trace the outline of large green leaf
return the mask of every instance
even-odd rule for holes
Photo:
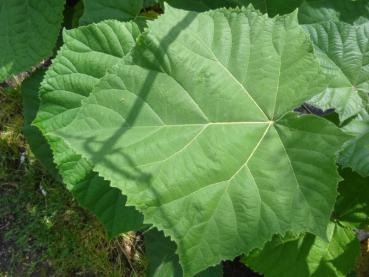
[[[367,176],[366,178],[362,177],[356,173],[353,173],[350,169],[346,169],[341,174],[344,180],[339,187],[339,196],[336,203],[335,212],[335,217],[341,222],[353,228],[369,228],[369,179]]]
[[[344,23],[325,22],[320,24],[305,25],[306,30],[310,33],[312,39],[323,69],[325,73],[332,76],[332,79],[324,93],[312,99],[311,103],[325,110],[333,107],[339,115],[341,122],[359,113],[365,106],[365,104],[359,94],[359,92],[369,93],[369,24],[364,24],[360,26],[354,26]]]
[[[50,56],[55,45],[61,25],[64,5],[65,0],[0,0],[0,39],[1,43],[0,52],[0,82],[8,78],[12,75],[29,69],[34,65],[38,64],[41,60]]]
[[[39,90],[40,84],[43,78],[45,73],[45,69],[41,69],[37,71],[30,77],[23,82],[22,87],[23,109],[24,121],[24,125],[23,132],[31,149],[34,154],[41,162],[49,172],[56,176],[58,175],[57,170],[53,162],[53,158],[51,150],[48,143],[42,134],[40,130],[36,127],[31,125],[36,116],[40,103],[39,94]]]
[[[155,228],[144,234],[145,240],[145,253],[149,261],[147,272],[147,277],[160,277],[164,276],[177,277],[182,277],[183,273],[179,263],[179,259],[175,252],[176,250],[176,244],[169,239],[165,237],[163,233],[156,230]],[[221,266],[217,266],[208,269],[196,275],[196,277],[217,277],[223,276]]]
[[[128,196],[128,202],[144,213],[145,221],[156,226],[177,243],[180,261],[186,276],[190,276],[225,259],[231,259],[240,254],[261,246],[276,233],[308,231],[324,236],[336,196],[338,177],[335,163],[337,150],[346,138],[332,123],[314,116],[298,116],[290,111],[320,90],[325,83],[308,36],[298,24],[296,14],[272,19],[244,10],[222,10],[199,14],[167,7],[165,14],[149,24],[149,29],[139,39],[132,55],[133,66],[122,63],[104,77],[83,104],[76,119],[68,127],[51,132],[62,137],[74,149],[93,164],[97,172]]]
[[[363,110],[360,114],[343,127],[343,131],[352,136],[352,139],[345,144],[340,156],[339,163],[345,168],[350,167],[356,172],[363,176],[369,176],[369,115],[367,111]]]
[[[337,224],[331,223],[327,229],[327,233],[328,241],[321,239],[310,234],[303,235],[296,237],[289,235],[283,238],[279,237],[275,237],[272,241],[267,243],[263,249],[255,251],[243,260],[249,266],[256,271],[263,273],[267,277],[324,277],[345,277],[347,273],[354,269],[356,260],[360,253],[360,245],[353,230],[344,228]]]
[[[132,208],[125,207],[126,199],[119,190],[110,188],[109,183],[92,172],[91,164],[73,151],[60,139],[46,134],[51,131],[66,125],[72,121],[81,104],[81,100],[89,95],[93,87],[106,72],[110,68],[126,56],[135,44],[135,39],[141,33],[135,23],[121,23],[117,21],[108,21],[64,32],[64,44],[47,73],[41,87],[41,106],[35,122],[47,138],[53,150],[54,158],[64,182],[82,204],[94,212],[103,222],[108,232],[112,236],[119,233],[140,228],[143,217]]]
[[[122,21],[127,21],[135,19],[139,14],[143,6],[143,0],[123,0],[125,1],[117,0],[83,0],[84,6],[84,12],[80,20],[80,24],[83,25],[99,22],[108,19],[114,19]]]

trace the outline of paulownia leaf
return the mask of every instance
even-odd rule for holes
[[[54,47],[60,30],[64,5],[65,0],[0,0],[0,39],[1,43],[0,52],[0,82],[8,78],[12,75],[29,69],[38,63],[43,59],[51,56]]]
[[[40,69],[34,73],[31,77],[27,78],[22,84],[23,111],[24,119],[24,125],[23,132],[32,151],[36,157],[36,158],[40,160],[47,170],[55,176],[57,176],[58,172],[53,161],[52,153],[48,143],[42,134],[40,130],[36,127],[31,125],[36,116],[37,112],[39,108],[40,101],[39,96],[39,90],[40,84],[43,78],[45,73],[45,69]]]
[[[306,30],[310,33],[312,39],[323,69],[325,73],[333,77],[326,91],[310,101],[312,104],[324,110],[334,107],[342,122],[358,113],[366,106],[358,92],[362,92],[369,93],[369,24],[365,24],[360,26],[354,26],[344,23],[325,22],[319,24],[305,25]]]
[[[122,21],[127,21],[135,19],[139,14],[143,6],[143,0],[122,0],[83,0],[84,6],[84,12],[80,20],[80,25],[86,25],[92,23],[96,23],[108,19],[114,19]]]
[[[335,212],[335,217],[341,222],[353,228],[365,228],[369,227],[369,179],[367,176],[366,178],[362,177],[356,173],[353,173],[349,168],[340,173],[344,180],[339,187],[339,196],[336,203]]]
[[[308,231],[324,236],[336,196],[338,177],[335,162],[337,150],[346,138],[338,128],[326,120],[313,116],[298,116],[290,111],[322,88],[325,83],[308,36],[298,24],[296,14],[272,19],[246,10],[222,10],[199,14],[167,7],[164,15],[149,24],[149,29],[139,38],[132,56],[133,65],[121,64],[103,78],[83,104],[76,119],[68,126],[53,132],[67,141],[70,146],[93,164],[96,171],[127,195],[129,203],[145,214],[145,221],[156,226],[177,243],[179,257],[185,276],[191,276],[225,259],[231,259],[240,254],[261,246],[276,233]]]
[[[355,266],[356,260],[360,253],[360,245],[353,230],[342,227],[338,224],[330,223],[327,229],[327,233],[328,241],[319,238],[311,234],[307,234],[296,237],[289,235],[283,238],[279,237],[275,237],[272,241],[267,243],[263,249],[255,251],[243,260],[249,266],[254,270],[262,273],[267,277],[324,277],[345,277]]]
[[[160,277],[164,276],[177,277],[182,277],[183,273],[180,265],[178,257],[175,252],[176,250],[176,246],[174,242],[170,241],[170,239],[165,237],[163,233],[156,230],[155,228],[144,234],[145,240],[145,253],[149,261],[147,272],[147,277]],[[220,266],[212,267],[196,275],[196,277],[212,277],[223,276],[222,269],[221,265]]]
[[[343,127],[343,131],[352,136],[352,139],[345,144],[340,156],[339,163],[345,168],[349,167],[362,176],[369,176],[369,113],[365,110]]]
[[[47,73],[41,87],[41,93],[42,103],[35,123],[46,136],[53,150],[54,158],[64,182],[82,204],[94,212],[103,222],[108,232],[112,236],[125,231],[134,230],[140,227],[142,222],[142,216],[132,208],[125,207],[126,199],[119,190],[110,188],[109,183],[92,172],[92,165],[71,149],[60,139],[47,133],[66,125],[72,121],[81,104],[81,100],[89,95],[93,87],[105,73],[111,67],[127,55],[135,43],[136,38],[140,32],[136,24],[132,23],[122,23],[115,21],[107,21],[100,23],[64,32],[64,44]]]

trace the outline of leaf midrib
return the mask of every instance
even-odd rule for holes
[[[229,179],[219,181],[215,183],[211,183],[204,186],[200,188],[185,195],[175,199],[171,199],[170,201],[164,203],[160,203],[161,208],[163,206],[190,196],[191,195],[203,190],[211,186],[226,182],[228,183],[226,187],[225,188],[224,193],[226,193],[231,183],[231,182],[245,166],[247,166],[249,162],[252,158],[258,149],[260,145],[269,131],[273,124],[269,123],[267,127],[258,141],[245,162],[241,165],[237,171],[228,178]],[[193,142],[197,140],[200,135],[205,131],[206,127],[200,130],[185,146],[168,157],[162,160],[153,162],[148,164],[138,165],[137,166],[137,167],[148,166],[153,164],[162,163],[163,163],[167,161],[179,153],[182,152],[190,146]],[[156,175],[159,175],[160,171],[159,169],[159,173]]]

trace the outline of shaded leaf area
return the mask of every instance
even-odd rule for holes
[[[144,0],[127,0],[123,1],[115,0],[83,0],[84,6],[84,12],[82,16],[79,21],[81,25],[86,25],[92,23],[97,23],[106,19],[114,19],[122,21],[129,21],[135,19],[139,15],[144,3]]]
[[[333,1],[329,0],[306,0],[300,2],[302,3],[299,9],[299,21],[305,24],[310,24],[328,21],[339,22],[344,22],[350,24],[356,25],[365,24],[368,22],[369,14],[369,5],[368,1],[364,0],[337,0]]]
[[[182,277],[183,275],[182,269],[179,263],[179,259],[175,252],[176,252],[176,244],[169,239],[164,236],[163,232],[159,232],[157,229],[153,229],[145,233],[145,245],[146,255],[149,261],[147,272],[147,276],[152,277],[170,276],[173,277]],[[200,273],[195,275],[195,277],[219,277],[223,276],[222,266],[217,266],[208,269]]]
[[[41,69],[36,72],[30,77],[23,82],[22,87],[23,108],[24,124],[23,132],[26,139],[32,151],[36,157],[47,169],[53,176],[58,176],[58,172],[53,162],[53,158],[51,150],[49,145],[47,141],[42,134],[40,130],[36,127],[31,125],[36,116],[37,112],[39,108],[40,101],[39,96],[39,90],[40,84],[43,78],[45,73],[45,69]]]
[[[255,272],[250,269],[241,261],[241,257],[237,257],[232,261],[224,261],[223,263],[223,267],[224,277],[261,277],[263,276]]]
[[[347,169],[341,172],[341,174],[344,179],[340,184],[339,189],[339,196],[336,203],[335,211],[334,215],[336,219],[346,226],[348,226],[353,229],[354,228],[361,228],[365,229],[369,227],[369,179],[367,176],[366,178],[362,177],[356,173],[353,173],[350,169]]]
[[[177,243],[179,257],[185,276],[191,276],[211,266],[262,245],[276,233],[309,231],[324,237],[336,196],[338,177],[335,163],[337,150],[346,138],[334,125],[323,119],[313,116],[298,116],[289,112],[321,90],[326,85],[308,37],[298,23],[296,14],[272,19],[247,9],[223,10],[199,14],[166,7],[166,13],[157,20],[148,23],[148,31],[140,36],[132,53],[131,64],[121,63],[106,74],[84,102],[74,121],[64,128],[49,132],[67,141],[68,145],[92,164],[94,170],[128,195],[128,202],[144,214],[146,222],[156,226]],[[246,32],[237,32],[242,27]]]
[[[13,75],[30,69],[33,66],[39,63],[44,59],[51,56],[58,36],[63,18],[64,0],[53,0],[49,1],[41,0],[11,0],[13,1],[0,0],[0,39],[1,43],[0,54],[0,83]]]
[[[168,0],[167,3],[174,7],[195,11],[205,11],[211,9],[226,7],[235,7],[246,6],[250,4],[264,13],[268,13],[270,16],[281,15],[292,12],[298,8],[299,10],[299,21],[304,24],[310,24],[328,21],[339,22],[346,22],[346,23],[359,25],[367,22],[367,18],[369,17],[369,3],[365,0],[360,0],[356,1],[350,0],[337,0],[333,1],[329,0],[214,0]],[[165,2],[162,0],[157,0],[161,3]]]
[[[369,116],[367,110],[363,110],[354,118],[347,123],[342,129],[353,138],[345,144],[340,156],[339,162],[342,166],[346,168],[350,167],[351,168],[362,176],[369,176]]]
[[[327,235],[328,241],[310,234],[297,236],[290,234],[283,237],[275,237],[272,241],[267,243],[263,249],[254,251],[242,260],[253,269],[264,274],[267,277],[280,277],[278,276],[291,277],[299,276],[304,277],[318,277],[322,276],[329,277],[343,277],[353,270],[357,259],[360,253],[360,244],[355,235],[354,230],[343,228],[340,224],[330,223],[327,229]]]
[[[96,23],[106,19],[115,19],[123,21],[127,21],[132,20],[138,17],[143,8],[153,7],[159,4],[164,9],[164,1],[171,6],[176,8],[200,12],[221,8],[227,8],[246,7],[251,4],[257,9],[264,13],[268,13],[271,16],[287,14],[292,12],[298,8],[299,10],[299,21],[304,24],[311,24],[329,21],[336,22],[344,22],[357,25],[366,23],[369,16],[369,3],[365,0],[354,1],[350,0],[338,0],[334,1],[328,0],[166,0],[128,0],[124,1],[114,0],[105,1],[99,0],[84,0],[85,9],[84,14],[80,22],[83,26],[90,23]]]
[[[122,23],[115,21],[107,21],[101,23],[64,32],[64,44],[47,73],[40,89],[41,105],[35,122],[46,137],[52,148],[55,162],[64,182],[83,206],[87,207],[95,213],[103,222],[109,234],[113,236],[126,231],[135,230],[141,227],[142,217],[132,208],[125,208],[126,199],[119,190],[110,188],[109,183],[92,172],[91,164],[82,158],[66,145],[62,140],[48,135],[49,131],[57,129],[72,121],[83,99],[89,95],[93,87],[109,68],[125,57],[135,43],[135,39],[140,32],[136,24],[132,23]]]

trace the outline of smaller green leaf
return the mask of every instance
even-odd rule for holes
[[[179,259],[175,252],[176,252],[176,244],[169,239],[170,238],[165,237],[163,232],[159,232],[156,228],[149,230],[144,236],[145,242],[146,255],[149,261],[149,265],[147,271],[147,277],[161,277],[165,276],[176,277],[182,277],[183,275],[182,269],[179,263]],[[222,272],[222,268],[219,264],[219,266],[209,268],[201,273],[195,275],[195,277],[219,277],[223,276]]]
[[[336,203],[335,212],[335,217],[341,222],[354,228],[365,228],[369,227],[369,177],[364,178],[358,174],[353,172],[349,169],[347,169],[343,171],[342,170],[341,175],[345,180],[341,183],[339,187],[339,196]]]
[[[356,117],[343,127],[343,131],[350,135],[353,138],[346,143],[340,155],[339,162],[344,168],[351,168],[362,176],[369,176],[369,116],[368,112],[364,110]]]
[[[365,104],[359,94],[359,92],[369,93],[369,69],[365,66],[369,61],[369,24],[358,26],[352,26],[346,23],[326,22],[316,24],[304,25],[305,29],[309,33],[314,44],[315,51],[320,61],[324,73],[332,78],[331,79],[326,90],[321,94],[313,98],[310,103],[324,110],[334,108],[339,115],[341,123],[342,122],[359,113],[365,106]]]
[[[328,242],[310,234],[301,235],[296,237],[292,235],[287,235],[283,238],[279,237],[275,237],[272,241],[267,243],[263,249],[255,251],[243,259],[243,262],[256,271],[262,273],[267,277],[327,277],[343,277],[354,268],[356,260],[360,252],[360,245],[353,230],[347,229],[342,227],[338,224],[330,223],[327,229]]]

